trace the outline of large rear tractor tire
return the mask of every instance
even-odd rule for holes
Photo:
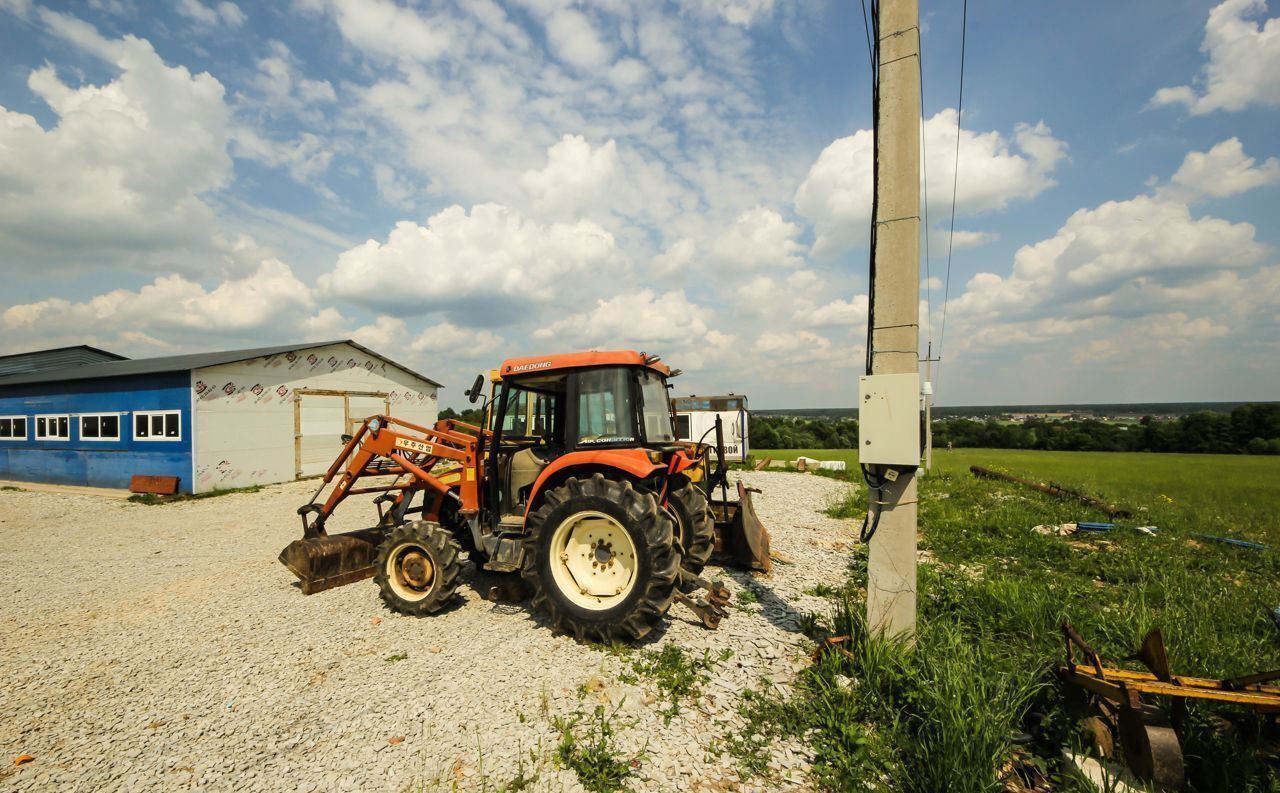
[[[548,617],[555,629],[574,635],[575,639],[608,644],[642,639],[659,623],[673,602],[680,559],[674,540],[674,522],[652,494],[634,489],[630,482],[607,479],[599,472],[588,478],[570,478],[562,485],[547,492],[540,507],[528,516],[522,577],[533,587],[533,607]]]
[[[674,516],[677,530],[684,552],[681,562],[683,568],[695,574],[700,574],[713,552],[715,539],[714,519],[706,495],[695,484],[686,480],[682,486],[668,492],[668,504]]]
[[[446,606],[455,595],[461,568],[460,547],[449,531],[434,521],[419,521],[395,527],[379,546],[375,564],[375,580],[379,587],[382,599],[390,610],[412,616],[423,616],[437,612]]]

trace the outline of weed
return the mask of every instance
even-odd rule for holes
[[[580,712],[564,718],[555,716],[552,723],[561,736],[555,752],[555,758],[562,767],[573,770],[582,786],[593,793],[608,793],[624,789],[627,781],[632,775],[641,758],[641,754],[627,758],[616,744],[616,729],[611,720],[618,710],[608,714],[603,705],[597,705],[589,717]]]
[[[646,650],[631,660],[631,667],[634,673],[623,678],[623,682],[637,683],[639,676],[651,680],[658,689],[660,698],[666,701],[666,706],[658,711],[668,725],[680,711],[681,700],[699,695],[702,684],[710,680],[711,672],[715,665],[731,656],[731,651],[723,649],[717,659],[713,659],[708,650],[704,650],[701,657],[687,655],[682,648],[676,645],[668,644],[659,651]]]
[[[861,518],[866,512],[866,499],[863,488],[851,487],[841,497],[834,499],[825,507],[824,512],[827,516],[840,519]]]
[[[826,584],[819,584],[811,588],[804,590],[804,594],[816,597],[824,597],[828,598],[836,596],[840,590]]]
[[[0,487],[0,491],[22,492],[23,489],[19,487],[7,485]]]
[[[629,655],[634,652],[634,648],[630,645],[616,642],[611,644],[597,643],[592,642],[589,646],[595,650],[614,657],[624,657]]]
[[[747,588],[743,588],[735,595],[735,600],[738,604],[743,605],[758,603],[759,599],[757,594],[753,589]]]
[[[263,489],[264,485],[252,485],[245,487],[213,490],[199,493],[181,493],[169,495],[161,495],[149,493],[140,493],[129,496],[127,501],[145,505],[157,505],[210,498],[240,493],[256,493]]]
[[[386,662],[393,662],[391,663],[407,660],[408,655],[403,653],[399,653],[388,656],[385,659]]]

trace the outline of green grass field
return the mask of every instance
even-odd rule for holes
[[[979,465],[1035,480],[1048,481],[1099,496],[1132,509],[1146,507],[1174,527],[1207,534],[1225,534],[1280,546],[1280,457],[1268,456],[1085,452],[1051,452],[991,449],[943,449],[934,451],[934,468],[939,475],[968,476],[969,465]],[[811,449],[807,450],[753,450],[754,459],[792,460],[801,455],[823,460],[844,460],[856,471],[856,450]]]
[[[749,710],[755,726],[738,742],[745,758],[752,742],[780,731],[807,736],[817,752],[816,782],[828,789],[864,789],[868,780],[889,780],[893,790],[1000,791],[1014,773],[1046,779],[1053,791],[1088,790],[1056,762],[1062,746],[1080,744],[1067,694],[1051,671],[1063,654],[1059,623],[1067,618],[1113,663],[1135,651],[1148,629],[1162,628],[1175,673],[1222,678],[1280,667],[1280,632],[1269,612],[1280,604],[1280,458],[1106,453],[1059,453],[966,449],[935,452],[935,474],[921,479],[919,615],[918,642],[913,652],[868,634],[863,623],[866,549],[855,545],[847,586],[832,596],[830,612],[815,619],[811,635],[850,635],[854,656],[828,654],[802,678],[799,695],[787,702],[757,697]],[[1280,791],[1280,743],[1264,720],[1249,711],[1193,704],[1183,736],[1189,790]],[[1044,535],[1030,531],[1035,524],[1109,520],[1098,511],[1009,483],[975,479],[967,470],[971,463],[1055,483],[1105,498],[1135,512],[1131,523],[1161,527],[1155,537],[1124,528],[1104,534]],[[756,450],[755,457],[855,460],[853,453],[828,450]],[[1196,539],[1197,533],[1232,536],[1267,543],[1266,550],[1249,550]],[[860,518],[865,511],[866,487],[852,488],[842,513]],[[1009,737],[1024,730],[1036,734],[1032,745],[1018,746]]]

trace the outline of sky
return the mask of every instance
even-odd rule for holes
[[[595,0],[281,0],[277,2],[94,0],[64,3],[0,0],[0,354],[86,343],[135,357],[350,337],[445,384],[441,404],[460,407],[469,381],[506,357],[587,349],[640,348],[683,370],[676,393],[746,392],[755,407],[851,406],[865,357],[872,134],[869,56],[861,6],[849,0]],[[922,355],[932,345],[937,405],[1277,399],[1280,386],[1280,9],[1261,0],[1051,3],[969,2],[960,107],[961,3],[921,2],[927,260],[921,262]]]

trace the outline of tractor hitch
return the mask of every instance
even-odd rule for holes
[[[705,627],[712,630],[718,628],[721,619],[727,616],[727,608],[730,598],[730,592],[721,581],[710,582],[685,570],[680,571],[680,583],[675,592],[675,599],[692,610],[699,618]],[[699,589],[704,590],[705,596],[695,598],[692,594]]]

